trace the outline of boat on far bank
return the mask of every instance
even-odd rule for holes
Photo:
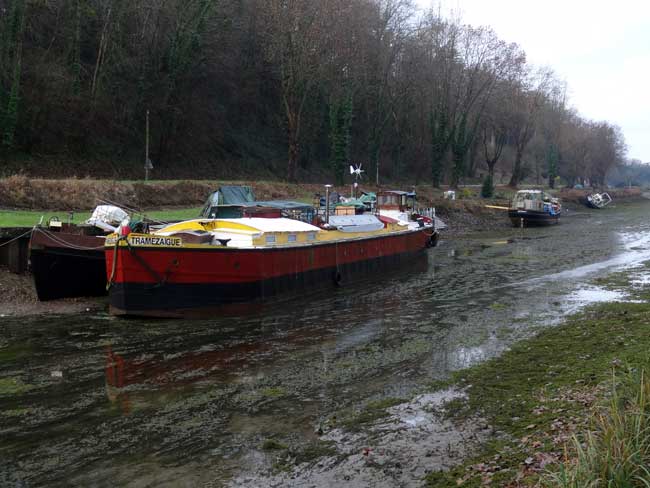
[[[561,213],[561,205],[559,200],[540,190],[521,190],[516,193],[508,212],[508,215],[514,227],[544,226],[557,224]]]
[[[608,205],[612,200],[611,196],[607,193],[594,193],[586,196],[586,203],[588,207],[596,209],[601,209]]]

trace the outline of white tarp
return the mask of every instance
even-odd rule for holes
[[[107,231],[115,231],[122,221],[128,218],[128,214],[119,207],[111,205],[99,205],[94,210],[90,218],[85,222],[89,225],[92,225],[103,229]]]
[[[366,215],[362,214],[360,215],[335,215],[329,217],[329,225],[334,227],[343,232],[368,232],[383,229],[384,225],[375,215]]]

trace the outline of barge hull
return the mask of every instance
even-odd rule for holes
[[[224,247],[207,250],[188,249],[120,248],[116,251],[106,248],[107,272],[112,275],[113,256],[117,256],[118,263],[110,291],[111,313],[116,315],[175,316],[190,314],[197,310],[213,308],[224,304],[263,300],[270,297],[325,287],[332,287],[385,271],[399,269],[410,263],[427,260],[425,250],[430,237],[423,232],[409,232],[402,235],[289,248],[237,249]]]

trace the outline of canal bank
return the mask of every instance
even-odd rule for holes
[[[359,486],[420,486],[428,471],[451,468],[505,431],[483,414],[450,418],[443,413],[450,395],[460,411],[472,395],[454,375],[500,356],[521,342],[555,326],[597,298],[619,296],[597,283],[622,268],[650,260],[650,225],[647,221],[648,204],[638,203],[597,212],[575,213],[556,227],[543,229],[498,229],[443,242],[429,251],[426,269],[394,274],[330,293],[304,296],[196,321],[117,320],[100,311],[83,314],[5,318],[0,323],[1,418],[0,480],[32,486],[96,485],[143,486],[186,483],[225,486],[242,481],[257,486],[329,486],[318,475],[326,467],[343,487],[359,480]],[[432,385],[459,384],[441,396]],[[468,420],[465,430],[456,430],[456,422]],[[415,442],[417,456],[409,455]]]

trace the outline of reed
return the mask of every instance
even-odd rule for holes
[[[543,486],[569,488],[610,487],[624,488],[643,487],[650,488],[650,383],[645,372],[630,370],[625,376],[619,379],[613,374],[611,395],[606,405],[597,409],[593,414],[590,431],[581,436],[574,436],[571,445],[566,448],[566,460],[555,473],[549,473],[543,480]]]

